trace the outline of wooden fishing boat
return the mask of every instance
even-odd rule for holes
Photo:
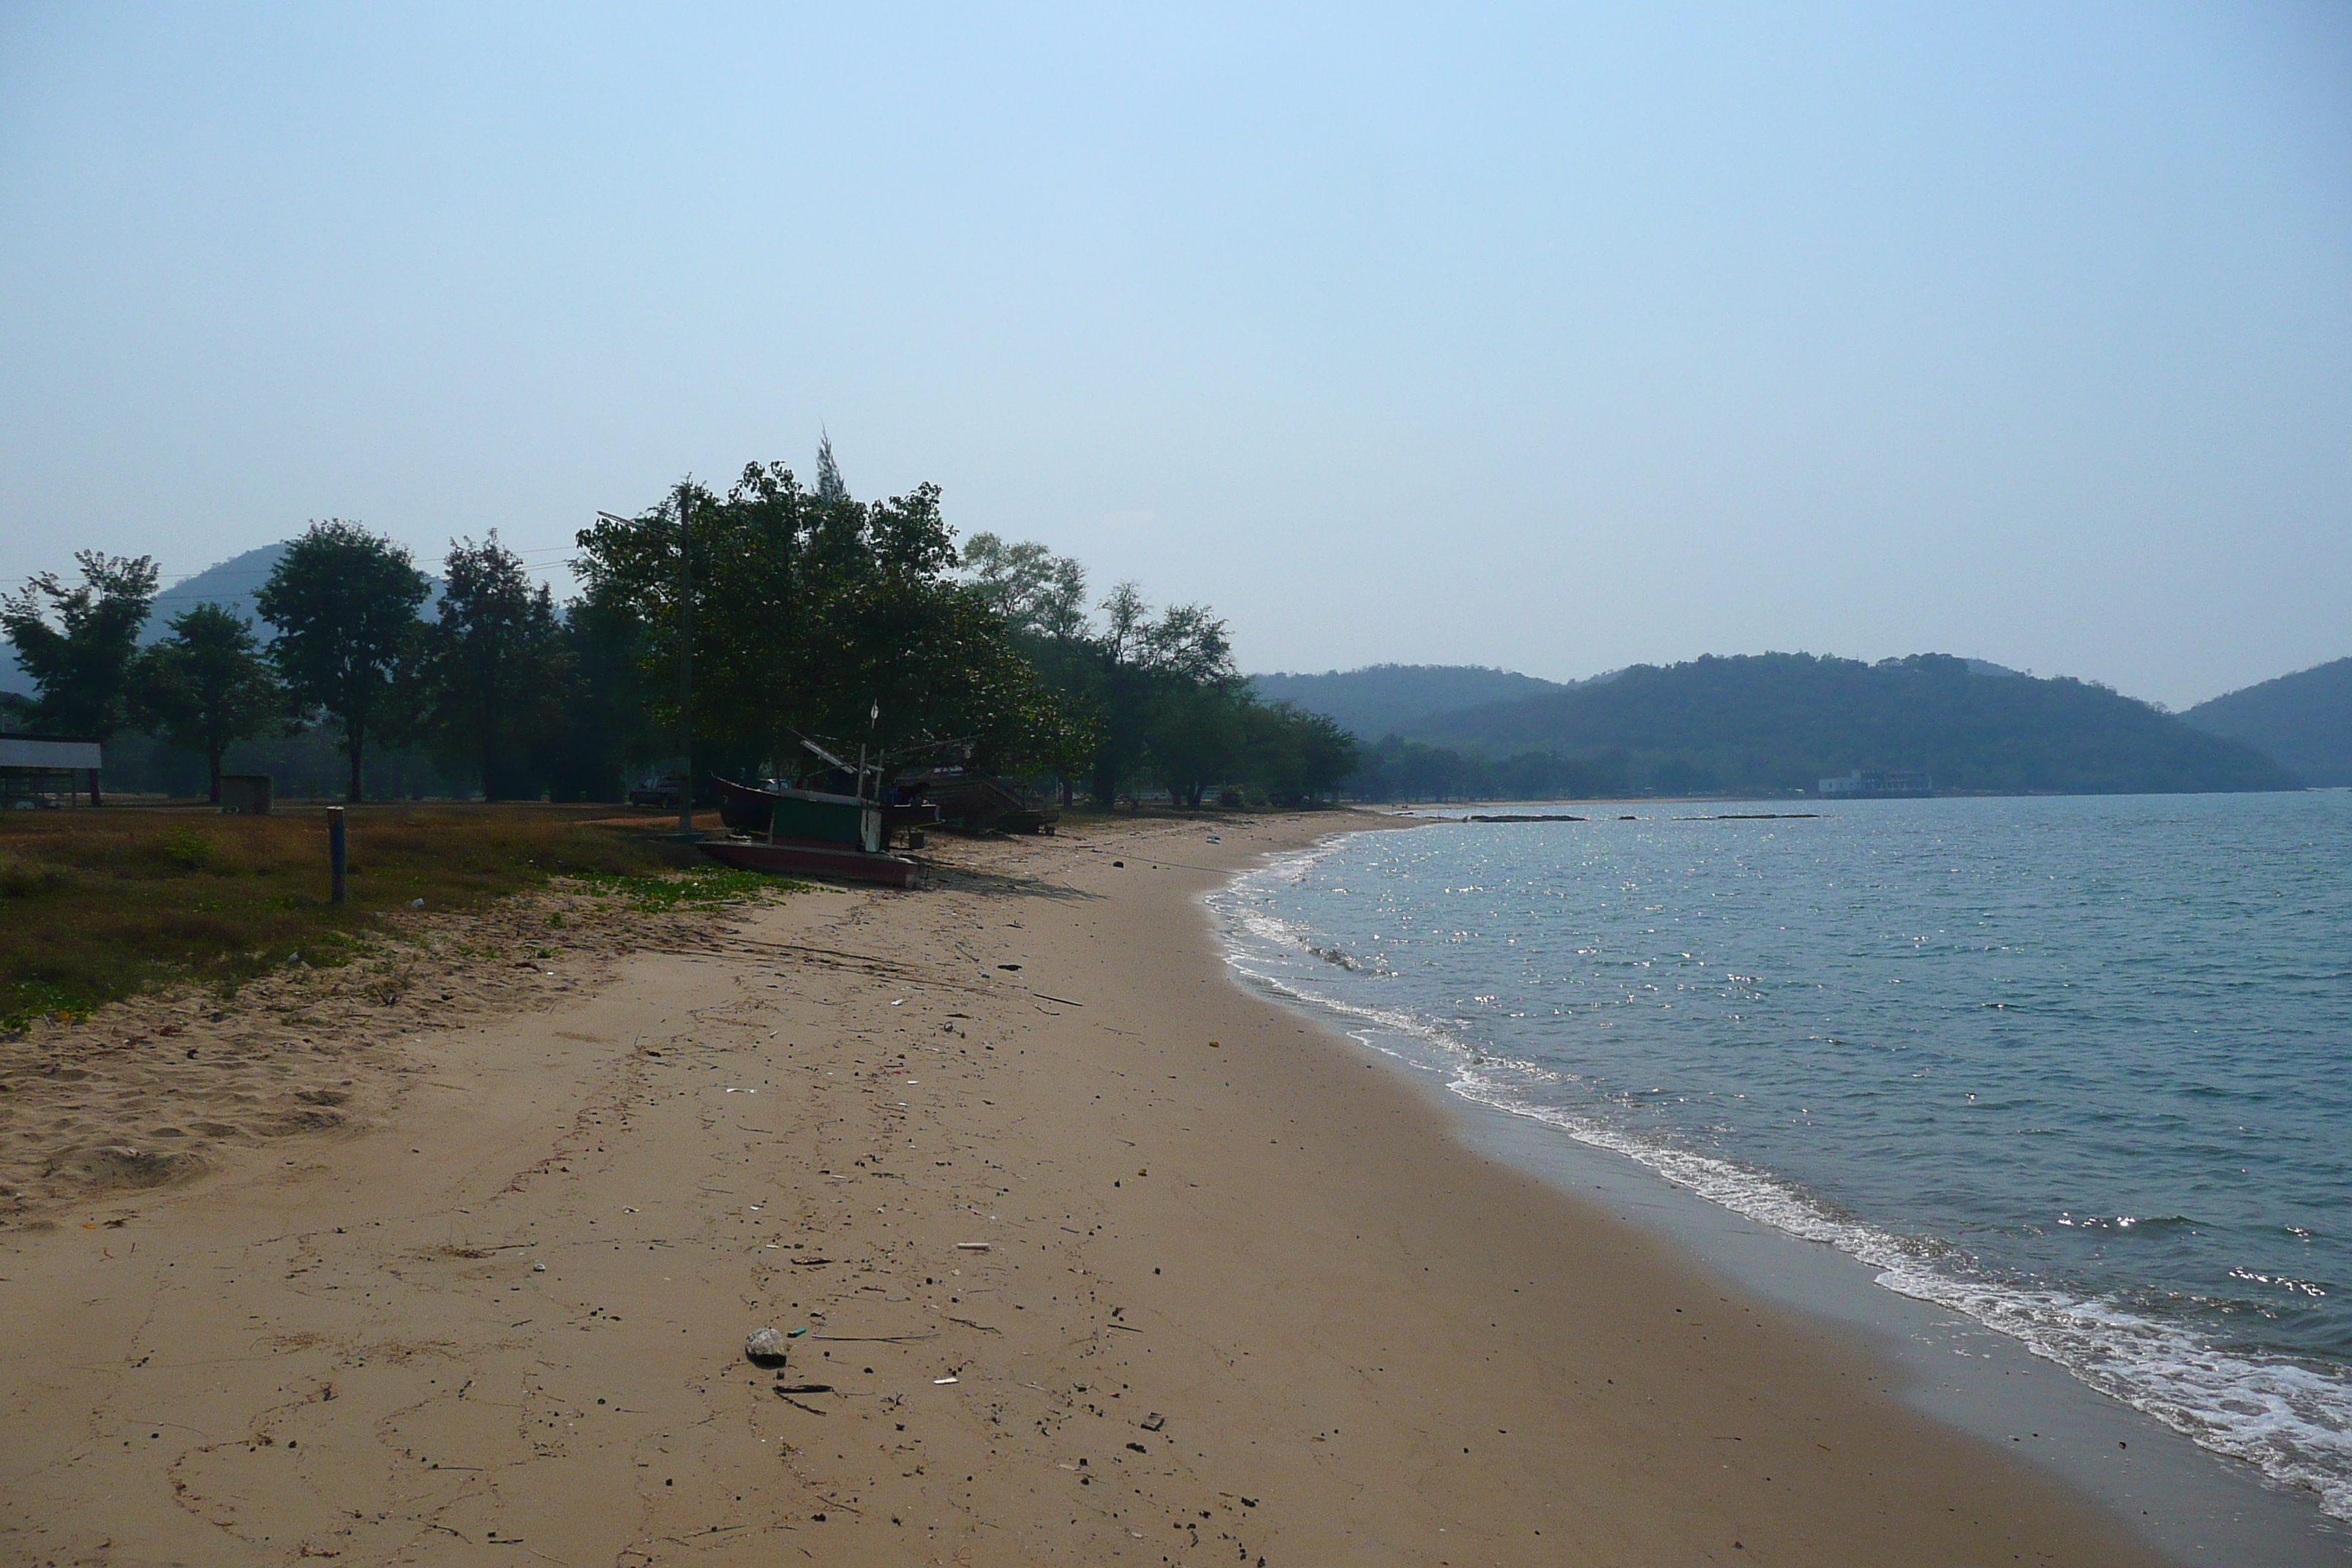
[[[886,852],[886,807],[857,796],[782,787],[760,791],[735,784],[722,784],[722,815],[731,806],[736,816],[724,817],[731,826],[749,825],[755,812],[763,816],[764,837],[739,836],[698,841],[698,847],[713,860],[740,868],[781,874],[829,877],[902,888],[914,886],[922,869],[917,862]]]
[[[1034,807],[1015,781],[953,770],[935,772],[915,782],[947,823],[968,832],[1003,831],[1020,834],[1052,833],[1060,815],[1058,809]]]
[[[766,833],[770,826],[773,799],[765,790],[735,783],[714,775],[709,782],[724,825],[735,833]]]
[[[711,859],[734,868],[789,876],[813,876],[866,882],[904,889],[917,885],[923,868],[909,858],[847,845],[803,840],[730,837],[699,840],[697,847]]]
[[[863,830],[853,831],[846,822],[827,822],[827,813],[862,805],[856,797],[788,788],[757,788],[714,777],[710,781],[724,825],[735,833],[814,838],[824,842],[860,842]],[[879,803],[883,846],[895,834],[937,826],[940,819],[940,807],[930,803],[896,804]],[[777,826],[779,802],[799,802],[783,806],[783,826]]]
[[[918,831],[940,825],[941,819],[940,809],[936,804],[926,801],[908,804],[884,804],[881,807],[886,836],[903,831]]]
[[[930,774],[924,782],[926,795],[939,805],[943,816],[970,831],[983,831],[1006,813],[1021,811],[1027,804],[1017,791],[993,777],[957,773]]]
[[[782,787],[767,792],[772,800],[768,833],[770,839],[849,846],[867,853],[880,853],[885,847],[882,811],[877,803],[857,796]]]

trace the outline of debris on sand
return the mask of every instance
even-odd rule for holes
[[[205,1161],[191,1152],[147,1151],[122,1145],[110,1145],[74,1152],[62,1164],[89,1190],[153,1187],[202,1173],[207,1168]]]

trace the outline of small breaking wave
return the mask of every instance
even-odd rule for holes
[[[1551,1125],[1580,1142],[1623,1155],[1719,1206],[1804,1239],[1831,1245],[1876,1270],[1876,1284],[1962,1315],[2016,1340],[2102,1393],[2140,1410],[2211,1450],[2253,1464],[2275,1481],[2309,1490],[2328,1515],[2352,1521],[2352,1383],[2340,1371],[2278,1358],[2255,1358],[2212,1348],[2179,1328],[2133,1311],[2112,1300],[1958,1273],[1958,1251],[1922,1238],[1900,1237],[1846,1216],[1791,1184],[1714,1156],[1628,1135],[1555,1106],[1532,1103],[1465,1064],[1448,1087],[1467,1100]]]

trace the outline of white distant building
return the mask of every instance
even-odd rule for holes
[[[1825,797],[1867,798],[1912,798],[1932,796],[1935,788],[1930,774],[1912,770],[1895,769],[1866,772],[1858,770],[1842,777],[1824,777],[1818,781],[1816,795]]]

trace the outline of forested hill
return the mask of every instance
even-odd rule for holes
[[[2352,785],[2352,658],[2347,658],[2225,694],[2184,711],[2182,719],[2200,730],[2252,743],[2315,785]]]
[[[1437,716],[1412,727],[1411,737],[1499,757],[1533,752],[1621,759],[1614,769],[1633,784],[1669,782],[1686,791],[1811,788],[1820,777],[1862,769],[1909,768],[1932,773],[1938,789],[2097,793],[2263,790],[2298,787],[2297,778],[2247,742],[2207,733],[2150,706],[2079,679],[1972,674],[1965,660],[1937,654],[1875,663],[1807,655],[1711,657],[1666,668],[1638,665],[1602,683]]]
[[[1259,697],[1265,701],[1287,701],[1307,711],[1326,715],[1366,741],[1409,729],[1433,715],[1475,706],[1519,700],[1570,689],[1561,684],[1495,668],[1382,664],[1344,672],[1255,674],[1248,679]]]
[[[294,541],[285,540],[241,553],[161,590],[139,638],[142,646],[163,640],[173,617],[202,604],[216,604],[251,624],[264,639],[275,634],[255,608],[255,596]],[[428,618],[435,615],[446,584],[428,572],[426,575],[427,595],[420,610]]]

